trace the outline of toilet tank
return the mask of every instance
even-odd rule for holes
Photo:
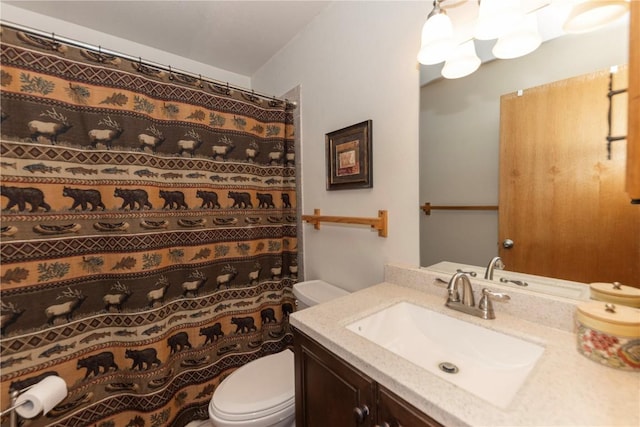
[[[321,280],[312,280],[297,283],[293,285],[293,292],[297,300],[297,309],[299,310],[349,294],[349,292],[336,286]]]

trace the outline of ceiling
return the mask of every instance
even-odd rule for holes
[[[7,4],[59,19],[142,44],[212,66],[246,76],[251,76],[290,41],[328,5],[330,1],[131,1],[15,1],[1,0],[2,4]],[[121,52],[130,55],[138,55],[138,52]],[[60,29],[59,35],[65,37],[64,30]],[[17,24],[29,25],[21,22]]]

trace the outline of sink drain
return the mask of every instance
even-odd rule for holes
[[[440,370],[446,373],[453,374],[458,373],[459,369],[455,364],[448,362],[443,362],[438,365]]]

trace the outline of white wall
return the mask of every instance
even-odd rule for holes
[[[303,213],[311,214],[316,207],[327,215],[376,217],[379,209],[389,210],[389,237],[382,238],[368,228],[323,224],[319,231],[304,223],[304,251],[305,279],[322,279],[350,290],[357,290],[382,281],[384,262],[401,262],[415,266],[419,263],[418,142],[419,75],[416,58],[419,47],[421,27],[429,8],[428,2],[393,1],[389,2],[334,2],[252,77],[253,87],[257,90],[281,94],[298,85],[301,89],[302,154],[301,152]],[[373,120],[373,189],[326,191],[325,133],[367,120]]]
[[[628,19],[594,32],[561,37],[544,43],[538,50],[527,56],[510,60],[498,60],[482,65],[477,72],[465,78],[454,80],[440,80],[424,86],[421,90],[420,125],[421,166],[420,201],[439,205],[498,205],[499,129],[500,95],[583,74],[628,62]],[[426,266],[445,260],[483,266],[498,253],[498,216],[496,212],[476,211],[472,212],[434,211],[430,216],[421,215],[421,265]]]
[[[125,39],[117,37],[88,28],[16,7],[2,2],[1,7],[1,20],[49,33],[91,45],[98,46],[119,53],[136,57],[140,56],[143,60],[185,71],[194,74],[199,74],[221,82],[228,82],[233,85],[249,89],[251,82],[250,77],[231,72],[169,53]]]

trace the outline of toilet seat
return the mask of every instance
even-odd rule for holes
[[[233,422],[253,420],[260,418],[268,418],[272,415],[277,418],[288,415],[293,413],[295,404],[294,363],[294,356],[292,350],[287,350],[257,359],[236,370],[219,385],[214,394],[209,406],[209,411],[212,416],[218,419]]]

